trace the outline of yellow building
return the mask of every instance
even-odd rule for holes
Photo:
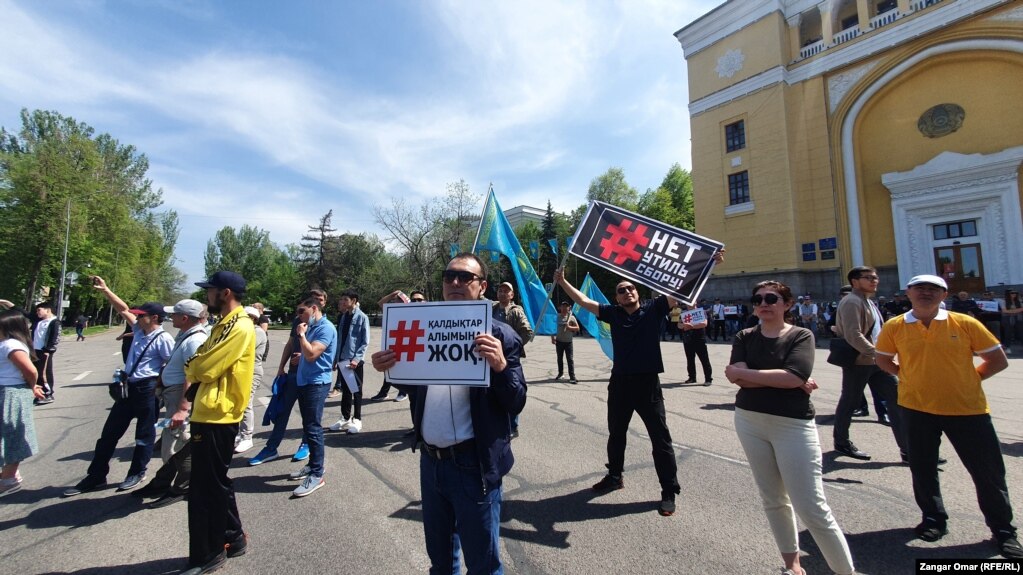
[[[730,0],[677,32],[688,67],[697,232],[727,244],[729,254],[704,293],[744,297],[755,281],[771,278],[831,300],[853,265],[874,265],[882,274],[882,294],[898,290],[915,274],[940,273],[953,288],[974,292],[1023,285],[1023,217],[1020,206],[1020,167],[1023,162],[1023,0]]]

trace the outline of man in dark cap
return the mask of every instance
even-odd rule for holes
[[[112,291],[101,277],[93,276],[93,286],[107,298],[111,305],[133,328],[132,344],[125,363],[124,372],[127,382],[128,397],[115,400],[108,415],[93,455],[86,477],[63,493],[67,498],[105,486],[109,468],[109,462],[118,443],[133,419],[137,419],[134,454],[126,478],[118,487],[118,491],[126,491],[139,485],[146,478],[146,469],[151,457],[155,440],[155,427],[157,412],[155,392],[158,377],[162,368],[170,358],[174,344],[174,338],[163,330],[164,305],[150,301],[132,309]]]

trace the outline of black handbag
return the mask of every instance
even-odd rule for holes
[[[854,365],[860,354],[860,352],[841,337],[837,336],[830,338],[830,352],[826,361],[831,364],[841,367],[850,367]]]
[[[160,332],[154,335],[138,355],[130,371],[126,372],[122,370],[115,371],[114,381],[108,384],[108,393],[115,402],[128,399],[129,393],[129,383],[128,378],[131,373],[134,373],[145,353],[163,330],[160,330]]]

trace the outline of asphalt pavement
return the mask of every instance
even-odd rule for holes
[[[662,377],[668,421],[675,442],[682,490],[676,515],[665,519],[656,513],[659,491],[646,432],[638,418],[631,423],[624,489],[598,497],[589,488],[605,474],[607,360],[592,338],[575,339],[578,385],[555,380],[554,347],[546,336],[529,343],[524,366],[530,388],[518,438],[512,443],[517,463],[505,479],[502,515],[502,559],[509,574],[680,573],[777,573],[781,563],[732,422],[735,388],[722,376],[730,348],[726,342],[709,344],[716,379],[710,387],[679,383],[686,379],[681,342],[661,343],[667,371]],[[23,464],[24,489],[0,500],[0,573],[95,574],[111,575],[175,573],[184,568],[187,551],[186,503],[153,510],[145,508],[136,497],[113,489],[127,471],[134,442],[132,429],[122,438],[112,463],[109,488],[72,498],[60,494],[83,477],[110,405],[106,384],[121,361],[116,329],[77,342],[64,340],[55,356],[57,402],[35,409],[40,453]],[[429,565],[423,543],[417,457],[403,433],[411,427],[407,402],[366,402],[360,435],[327,435],[326,486],[308,497],[292,500],[288,474],[303,465],[284,458],[253,468],[246,464],[267,439],[269,428],[259,427],[254,450],[235,458],[232,469],[242,521],[250,537],[249,553],[229,561],[222,574],[316,573],[400,574],[425,572]],[[943,444],[942,455],[950,460],[940,476],[950,517],[949,534],[936,544],[915,540],[912,529],[919,519],[907,466],[902,465],[890,429],[869,418],[855,418],[851,440],[874,457],[868,463],[834,455],[831,439],[833,415],[840,391],[840,371],[825,362],[826,350],[818,349],[814,376],[821,388],[813,395],[824,454],[824,477],[827,499],[847,536],[859,572],[871,574],[915,573],[914,558],[985,558],[998,556],[977,506],[973,484],[951,448]],[[1023,493],[1023,385],[1023,362],[1011,358],[1009,369],[984,383],[1008,470],[1008,483],[1018,509]],[[811,574],[831,573],[806,530],[800,534],[804,568]],[[281,453],[292,454],[300,442],[300,418],[296,407]],[[378,392],[383,378],[367,367],[366,397]],[[326,425],[340,417],[339,400],[329,400],[323,414]],[[273,366],[288,332],[271,331]],[[257,391],[257,417],[261,417],[269,388]],[[371,348],[379,350],[379,328],[373,330]],[[151,477],[159,463],[159,454],[148,469]]]

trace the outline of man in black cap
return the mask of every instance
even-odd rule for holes
[[[105,485],[111,457],[118,443],[133,419],[137,419],[134,454],[126,478],[118,487],[119,492],[135,488],[144,480],[155,442],[155,426],[157,413],[155,390],[160,371],[169,359],[174,345],[174,338],[163,330],[164,305],[150,301],[132,309],[112,291],[101,277],[93,276],[93,286],[107,298],[111,305],[133,328],[132,344],[126,360],[124,370],[127,379],[128,398],[116,399],[109,413],[98,441],[86,477],[63,493],[66,498],[94,490]]]

